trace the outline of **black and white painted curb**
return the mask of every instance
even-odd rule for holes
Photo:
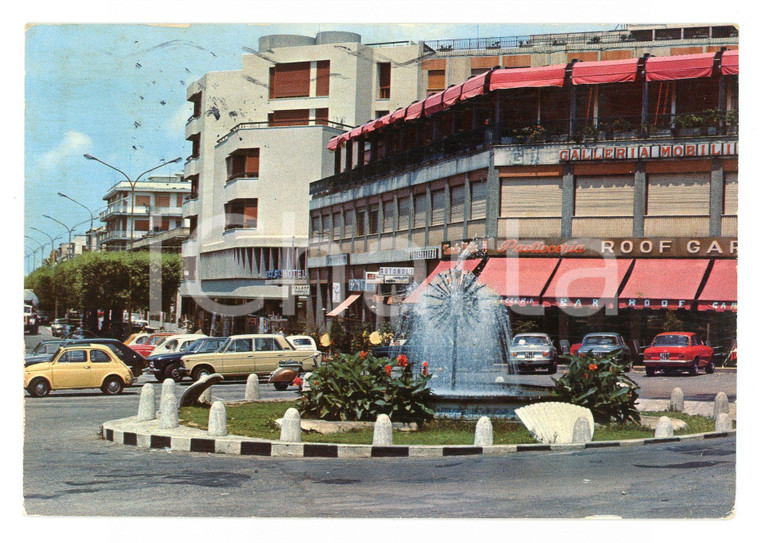
[[[477,446],[459,445],[444,446],[410,445],[377,446],[369,445],[318,443],[295,443],[231,436],[209,438],[205,431],[184,427],[172,430],[159,430],[155,424],[137,423],[133,417],[103,423],[101,431],[103,438],[115,443],[151,449],[167,449],[179,451],[274,457],[325,458],[435,457],[485,455],[502,456],[513,453],[543,451],[562,451],[646,445],[685,441],[714,439],[735,435],[736,431],[703,433],[665,438],[646,438],[630,440],[592,442],[584,444],[563,444],[559,445],[537,444]]]

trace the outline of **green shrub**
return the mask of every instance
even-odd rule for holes
[[[433,418],[431,390],[427,386],[430,377],[416,374],[406,362],[406,357],[400,356],[396,359],[376,358],[366,351],[354,354],[339,354],[334,360],[315,369],[309,381],[310,389],[303,392],[300,402],[300,411],[305,415],[327,420],[362,421],[375,421],[378,415],[387,413],[393,422],[412,422],[423,423]]]
[[[559,379],[553,379],[555,386],[553,393],[559,401],[575,404],[590,409],[596,421],[602,423],[635,421],[640,423],[640,416],[635,407],[639,388],[624,372],[625,366],[614,362],[615,352],[602,356],[573,356],[563,355],[568,361],[568,369]]]

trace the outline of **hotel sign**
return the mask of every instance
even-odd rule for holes
[[[568,161],[621,160],[650,159],[664,159],[738,155],[738,142],[714,142],[712,143],[693,143],[673,144],[594,147],[573,148],[560,150],[559,155],[560,161]]]

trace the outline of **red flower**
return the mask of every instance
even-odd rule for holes
[[[403,354],[398,356],[398,360],[399,364],[403,367],[406,367],[408,364],[408,358],[404,355]]]
[[[300,377],[296,377],[293,381],[293,385],[294,385],[300,388],[303,385],[303,381]]]
[[[423,361],[422,366],[422,374],[423,376],[427,376],[428,374],[428,367],[429,365],[427,361]]]
[[[391,377],[392,370],[392,366],[390,365],[385,365],[384,368],[386,373],[388,377]]]
[[[589,370],[593,371],[597,369],[598,368],[597,364],[593,363],[592,362],[589,366]]]
[[[584,371],[583,378],[588,378],[588,374],[585,372]]]
[[[359,354],[360,358],[363,360],[367,358],[368,353],[364,351],[361,351]]]

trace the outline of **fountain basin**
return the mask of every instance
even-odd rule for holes
[[[554,387],[541,385],[522,384],[517,387],[515,385],[494,383],[486,389],[470,392],[437,390],[434,395],[434,409],[436,418],[444,418],[466,420],[476,420],[482,416],[498,419],[517,419],[514,410],[523,406],[534,403],[553,401],[552,391]]]

